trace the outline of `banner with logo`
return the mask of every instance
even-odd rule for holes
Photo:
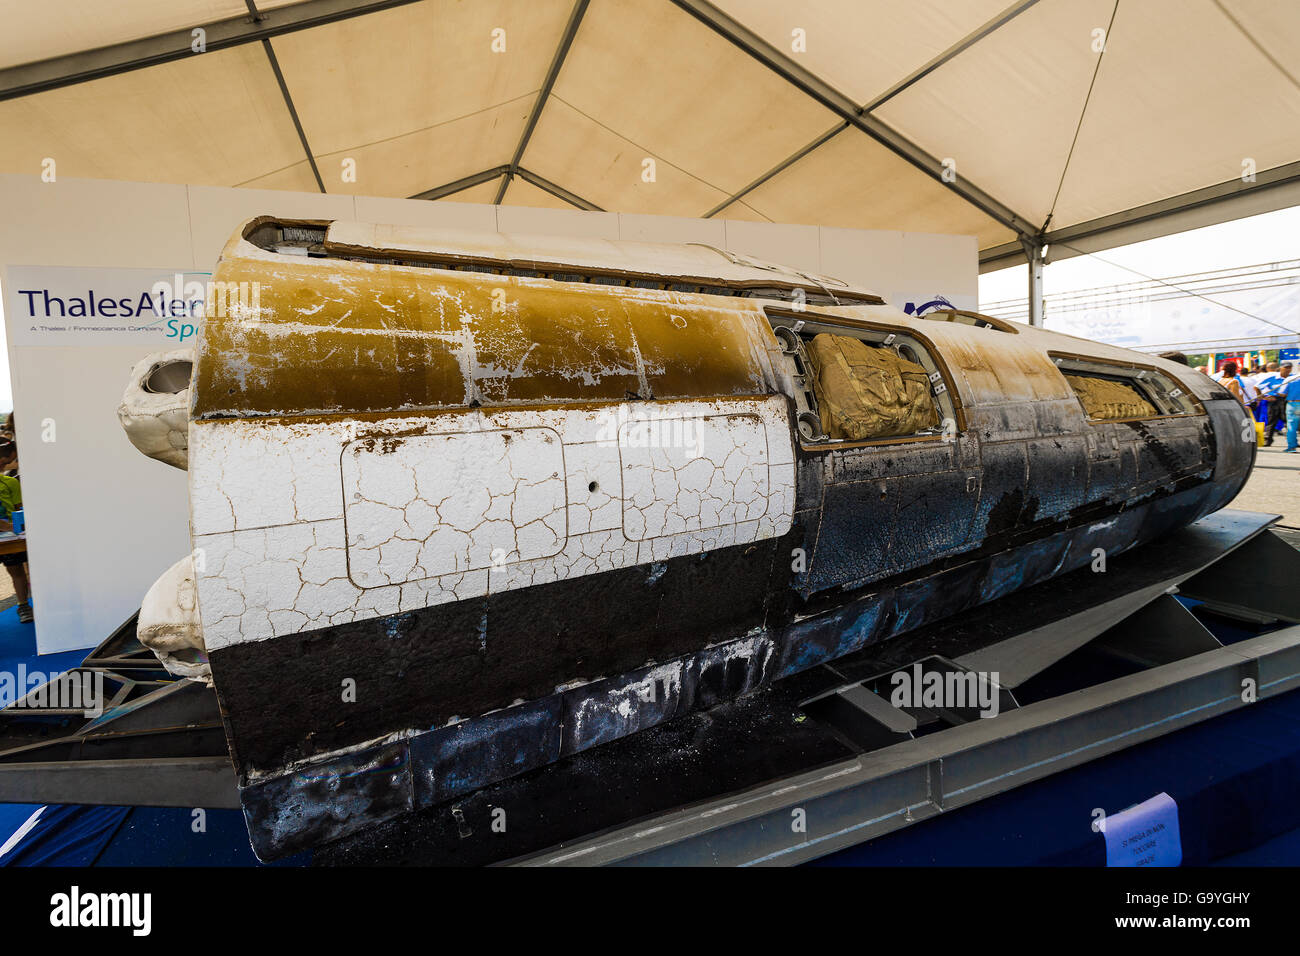
[[[192,346],[203,315],[209,274],[166,270],[40,266],[9,266],[5,284],[5,318],[11,343],[19,347],[82,347],[100,344],[123,345],[139,343],[143,351]]]

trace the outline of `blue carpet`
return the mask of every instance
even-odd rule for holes
[[[0,611],[0,672],[11,674],[16,682],[21,664],[29,677],[38,672],[48,677],[59,674],[79,665],[89,650],[75,650],[40,656],[36,652],[35,624],[19,622],[16,606]],[[0,846],[38,809],[39,805],[0,804]],[[0,700],[0,705],[12,703],[8,700]]]
[[[31,623],[19,623],[15,605],[0,612],[0,671],[17,675],[19,664],[24,665],[28,673],[39,671],[49,675],[56,675],[79,665],[91,649],[68,651],[38,656],[36,650],[35,625]],[[105,636],[91,636],[92,648]]]
[[[60,806],[46,806],[30,830],[0,860],[0,866],[65,866],[84,867],[93,865],[132,810],[126,807]]]
[[[238,810],[205,810],[200,817],[190,808],[135,808],[96,863],[101,866],[210,866],[233,867],[262,866],[252,852],[242,813]],[[275,866],[301,866],[310,861],[310,853],[303,853],[268,864]]]

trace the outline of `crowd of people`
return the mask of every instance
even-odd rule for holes
[[[1270,362],[1263,366],[1256,364],[1247,370],[1240,367],[1234,360],[1225,361],[1216,380],[1240,400],[1264,426],[1264,445],[1272,446],[1275,435],[1285,430],[1287,445],[1286,452],[1294,453],[1300,450],[1298,435],[1300,431],[1300,374],[1290,361]],[[1201,371],[1208,372],[1203,366]]]

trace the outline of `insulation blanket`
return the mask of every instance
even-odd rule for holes
[[[1134,386],[1112,380],[1086,376],[1066,374],[1066,379],[1079,397],[1088,419],[1111,420],[1148,417],[1158,414],[1153,406],[1141,396]]]
[[[870,346],[853,337],[820,333],[810,343],[808,352],[815,370],[814,389],[824,430],[832,439],[863,440],[910,434],[938,426],[938,414],[931,396],[929,378],[924,368],[903,358],[890,349]]]

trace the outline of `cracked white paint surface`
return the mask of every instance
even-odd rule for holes
[[[619,446],[623,481],[623,529],[627,539],[639,541],[728,526],[760,518],[767,512],[768,482],[767,436],[760,418],[749,414],[675,420],[669,429],[655,429],[655,422],[629,422],[620,432]]]
[[[788,532],[794,505],[794,454],[784,398],[774,397],[620,405],[607,408],[480,410],[367,419],[332,418],[301,422],[223,420],[193,423],[191,438],[191,518],[195,547],[201,551],[197,589],[207,648],[259,640],[758,541]]]
[[[364,589],[555,555],[567,539],[567,507],[564,457],[559,433],[547,427],[378,439],[363,439],[344,448],[342,471],[348,557],[352,580]]]

